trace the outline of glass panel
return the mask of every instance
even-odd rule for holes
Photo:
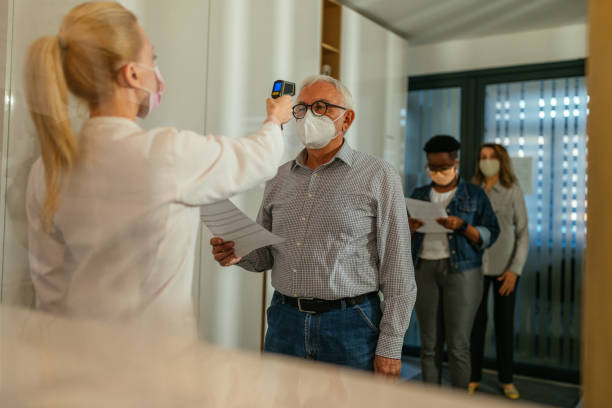
[[[519,82],[489,85],[486,89],[485,141],[505,144],[514,162],[514,166],[525,193],[529,219],[530,253],[518,288],[515,324],[515,361],[538,365],[577,370],[579,366],[581,291],[581,278],[585,243],[587,194],[586,181],[587,154],[586,143],[586,122],[588,97],[583,76],[542,81]],[[489,324],[485,352],[488,357],[495,357],[494,334]],[[490,299],[489,312],[492,317],[492,304]]]
[[[429,182],[429,178],[424,170],[426,163],[426,159],[422,149],[426,141],[436,134],[448,134],[460,139],[461,110],[461,88],[452,88],[412,91],[408,92],[408,108],[405,162],[405,194],[409,197],[413,189]],[[404,345],[410,347],[420,347],[420,341],[416,316],[413,312],[410,325],[404,340]]]
[[[461,108],[461,88],[443,88],[439,89],[412,91],[408,92],[408,111],[406,140],[405,171],[406,195],[410,194],[414,188],[429,182],[427,175],[424,171],[426,161],[422,148],[426,141],[436,134],[448,134],[460,139]]]

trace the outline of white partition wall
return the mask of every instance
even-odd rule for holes
[[[72,7],[80,2],[76,0],[59,0],[53,1],[25,0],[17,1],[11,0],[6,3],[7,15],[6,71],[8,88],[5,99],[8,105],[5,111],[3,133],[2,188],[1,215],[3,221],[2,296],[2,303],[25,305],[33,305],[33,293],[28,271],[27,252],[27,222],[25,212],[25,190],[30,167],[39,153],[33,125],[30,120],[23,91],[23,79],[24,61],[28,45],[41,36],[57,34],[62,16]],[[77,113],[74,109],[72,115],[76,120]]]
[[[405,75],[405,40],[344,6],[342,25],[342,50],[341,79],[353,93],[356,116],[355,122],[347,134],[347,139],[353,148],[387,160],[403,175],[404,164],[407,79]]]
[[[208,77],[208,41],[209,29],[208,25],[210,4],[210,0],[183,0],[172,2],[164,0],[141,0],[147,7],[140,7],[139,17],[155,48],[155,52],[158,57],[157,62],[166,84],[162,105],[141,124],[145,129],[157,126],[170,126],[182,129],[188,129],[202,134],[206,134],[206,96]],[[200,295],[199,290],[201,273],[197,273],[200,267],[198,256],[195,267],[193,294],[196,310],[199,310]]]
[[[321,4],[317,1],[279,0],[211,0],[206,127],[207,133],[224,134],[235,137],[244,136],[258,129],[265,118],[265,99],[270,95],[273,81],[283,79],[299,83],[307,76],[318,73],[321,24]],[[200,282],[200,317],[203,338],[224,346],[258,350],[260,345],[262,291],[263,275],[247,272],[238,267],[220,268],[212,258],[208,232],[204,227],[202,236]],[[235,198],[234,202],[251,217],[255,218],[262,198],[263,186]],[[301,147],[295,135],[294,124],[285,125],[286,159],[294,157]],[[269,285],[268,296],[273,291]]]

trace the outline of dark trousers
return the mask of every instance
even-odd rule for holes
[[[467,389],[470,376],[470,337],[476,312],[482,296],[482,283],[483,275],[481,269],[473,269],[455,273],[452,270],[449,259],[435,261],[421,259],[415,271],[415,276],[418,292],[415,308],[418,320],[421,342],[421,362],[423,382],[441,384],[441,377],[444,343],[446,342],[451,381],[454,387]]]
[[[471,382],[480,382],[482,377],[482,369],[485,337],[488,315],[488,295],[491,285],[493,289],[494,309],[494,325],[496,344],[496,352],[499,381],[503,384],[513,383],[514,326],[514,312],[518,279],[514,291],[508,296],[503,296],[498,292],[504,282],[498,281],[498,277],[485,276],[482,300],[475,319],[471,337]]]

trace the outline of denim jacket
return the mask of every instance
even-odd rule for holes
[[[451,255],[451,266],[454,272],[458,272],[481,267],[483,252],[493,244],[498,238],[500,231],[497,218],[490,202],[484,190],[477,185],[460,180],[454,197],[446,209],[448,214],[459,217],[479,231],[482,243],[478,245],[468,240],[462,233],[456,232],[448,233],[449,247]],[[424,233],[415,232],[412,242],[412,254],[415,267],[419,262],[419,256],[424,238]],[[416,189],[411,193],[411,198],[430,202],[430,195],[433,185],[427,185]]]

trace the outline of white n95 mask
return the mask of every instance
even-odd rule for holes
[[[336,130],[334,123],[342,117],[344,113],[334,120],[325,115],[321,116],[317,116],[312,113],[312,111],[308,110],[305,117],[296,121],[296,131],[299,138],[306,148],[313,149],[320,149],[326,146],[330,141],[336,137]]]

